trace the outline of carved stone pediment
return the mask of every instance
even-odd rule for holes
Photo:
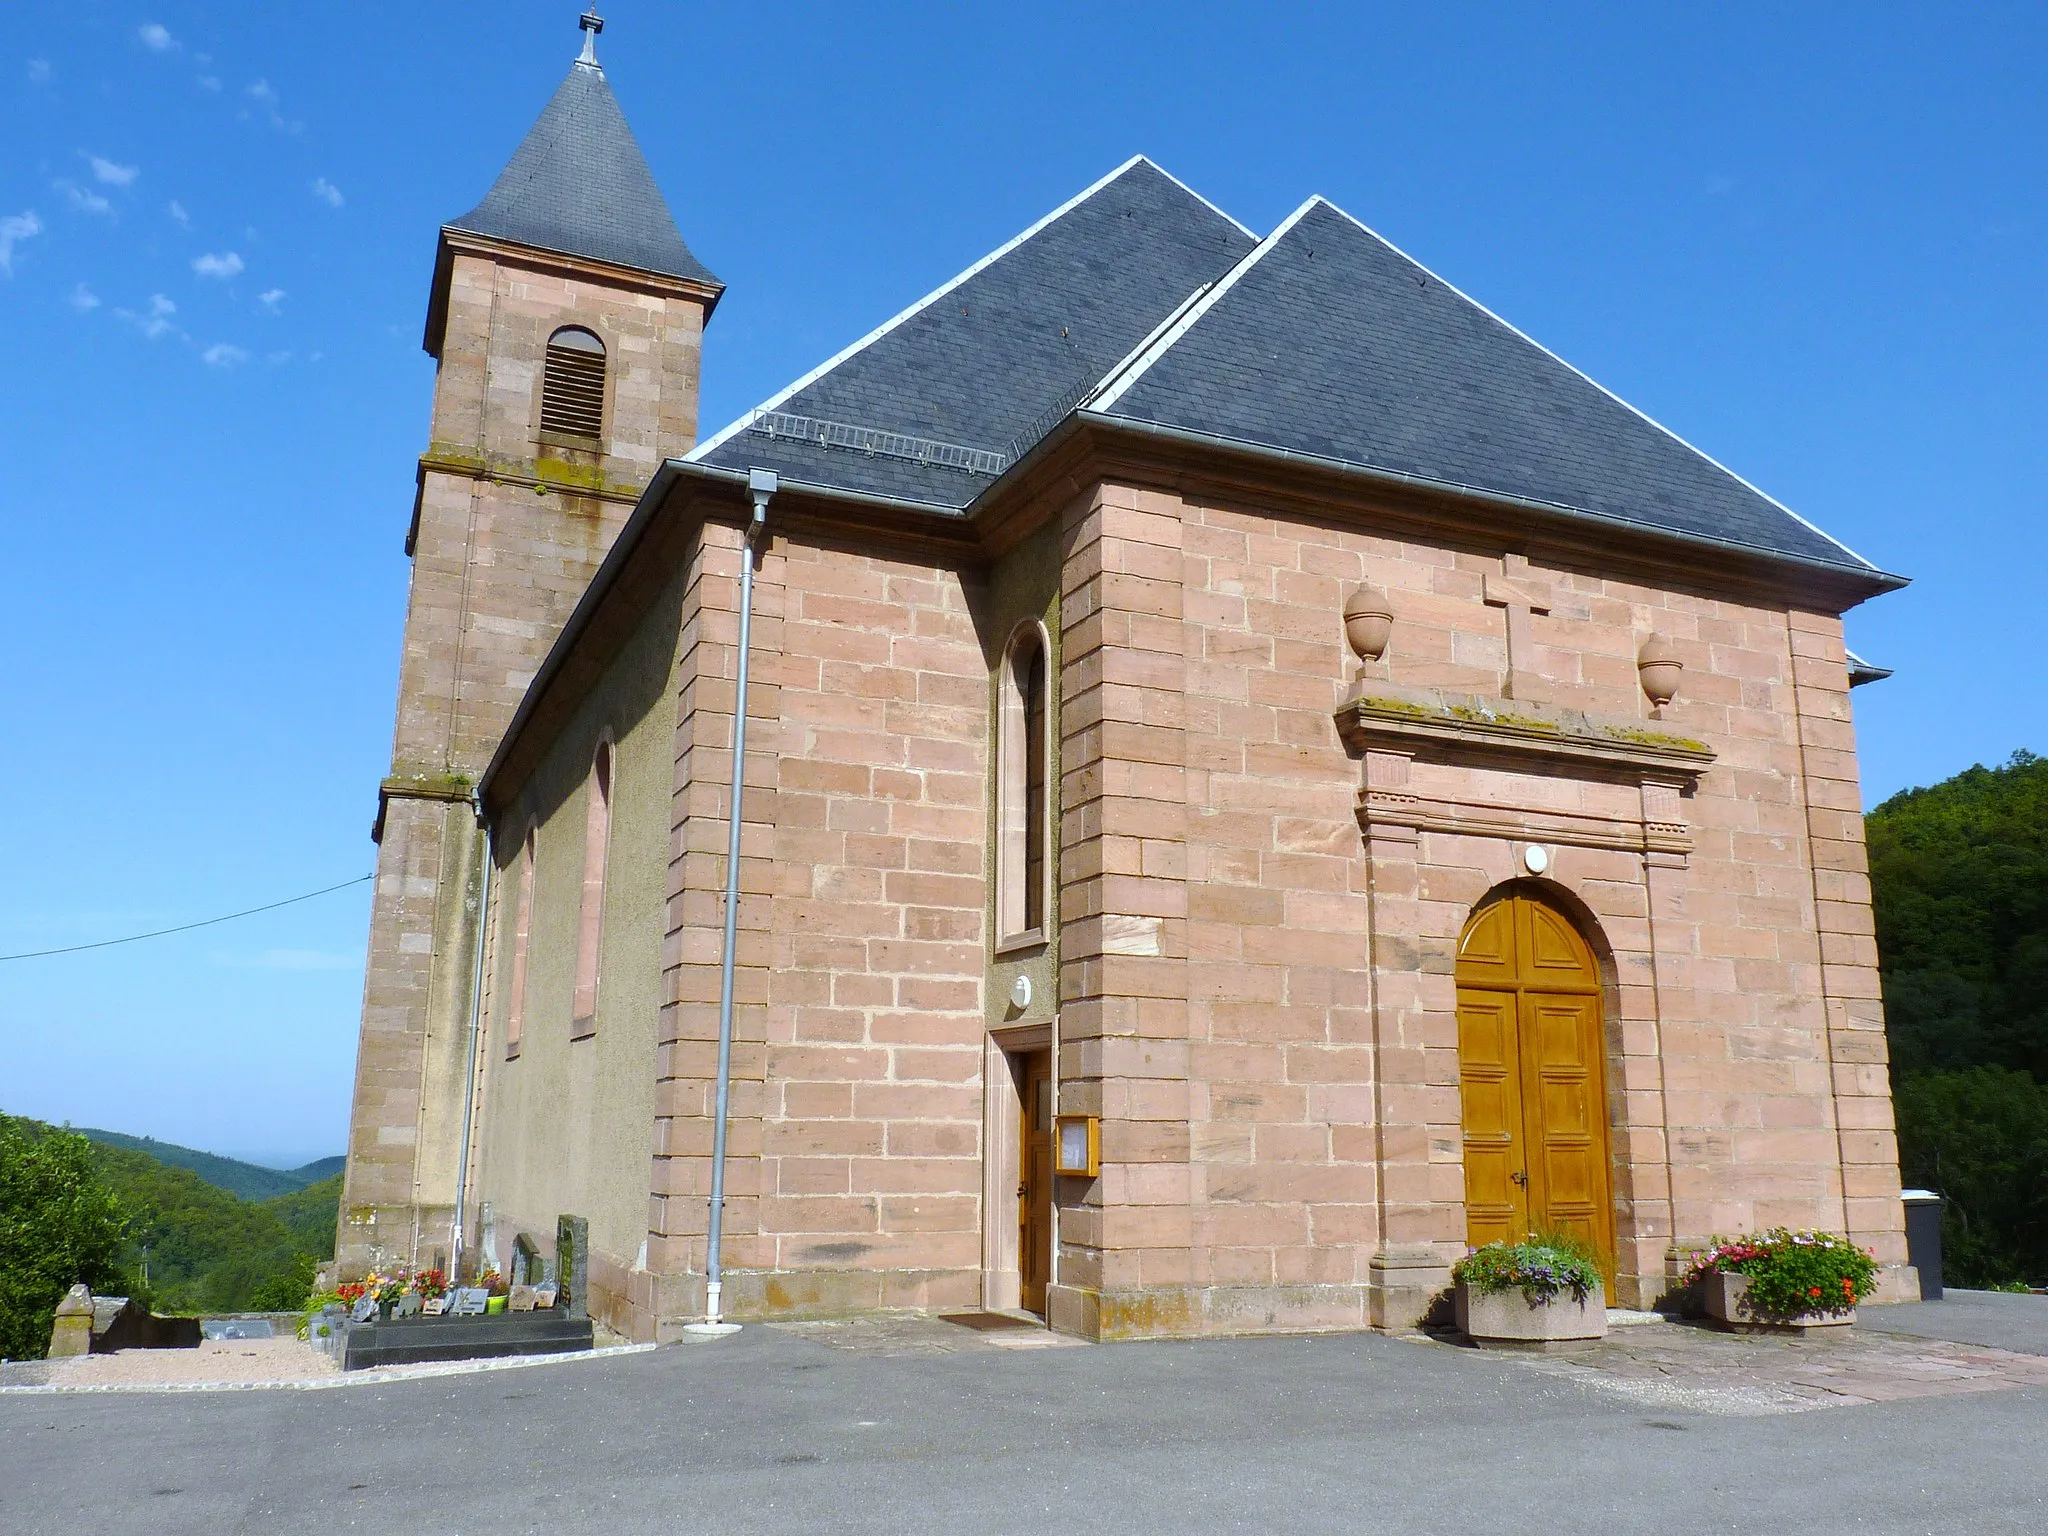
[[[1348,748],[1357,755],[1379,747],[1421,757],[1511,759],[1526,767],[1542,762],[1613,771],[1631,779],[1646,771],[1681,775],[1691,783],[1715,761],[1715,753],[1706,744],[1633,717],[1607,716],[1531,702],[1403,687],[1377,680],[1365,684],[1337,710],[1334,718]]]
[[[1709,746],[1637,718],[1607,716],[1532,702],[1409,688],[1374,679],[1363,683],[1334,715],[1348,749],[1363,761],[1357,812],[1361,828],[1446,832],[1684,856],[1692,847],[1682,802],[1716,758]],[[1577,781],[1588,788],[1563,799],[1536,790],[1555,781]]]

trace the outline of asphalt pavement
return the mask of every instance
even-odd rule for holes
[[[896,1356],[857,1353],[756,1326],[727,1341],[509,1371],[321,1391],[0,1395],[0,1532],[16,1533],[340,1532],[485,1533],[832,1532],[1581,1531],[2042,1532],[2048,1524],[2048,1389],[2025,1388],[1744,1418],[1649,1407],[1483,1352],[1365,1334]],[[2025,1327],[2024,1311],[1994,1303],[2005,1327]]]

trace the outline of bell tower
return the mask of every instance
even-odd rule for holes
[[[686,246],[595,55],[603,23],[593,10],[582,16],[583,52],[481,203],[440,230],[423,344],[437,365],[431,422],[404,549],[412,562],[391,768],[379,787],[375,896],[336,1260],[343,1279],[383,1262],[450,1262],[487,862],[471,794],[532,678],[656,468],[695,444],[702,330],[723,289]]]

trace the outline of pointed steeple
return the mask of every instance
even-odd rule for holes
[[[593,8],[580,18],[584,49],[552,99],[481,203],[447,228],[688,280],[716,288],[723,286],[690,252],[596,59],[595,40],[604,25]]]

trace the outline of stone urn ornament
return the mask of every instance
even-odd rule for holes
[[[1652,705],[1652,718],[1662,718],[1663,711],[1675,698],[1682,677],[1683,665],[1674,646],[1667,638],[1653,633],[1645,640],[1638,653],[1637,666],[1642,689]]]
[[[1344,605],[1344,627],[1347,643],[1362,663],[1380,661],[1389,643],[1394,616],[1387,594],[1367,582],[1355,589]]]

